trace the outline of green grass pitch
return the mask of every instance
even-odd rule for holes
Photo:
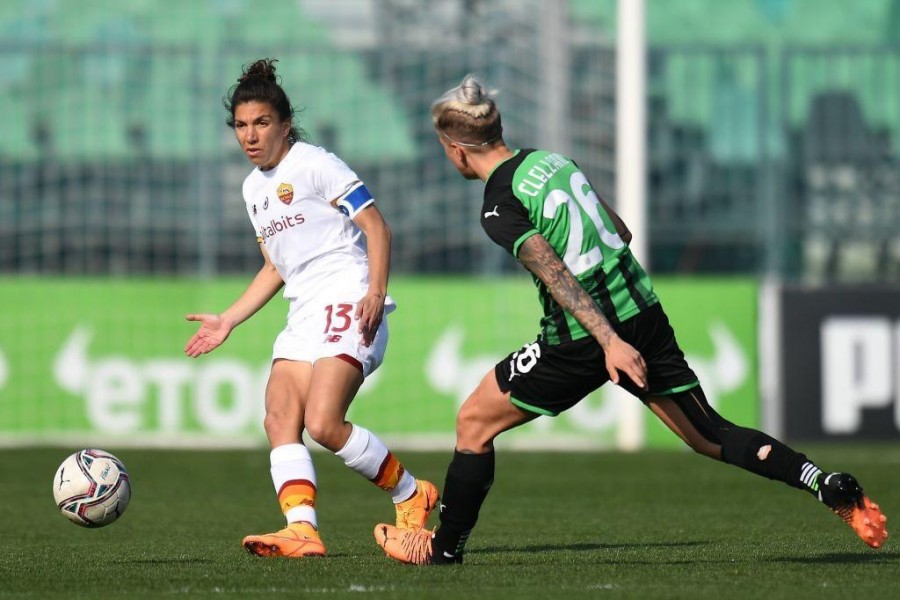
[[[263,559],[247,555],[240,546],[242,536],[281,528],[282,520],[271,486],[266,450],[207,452],[107,448],[124,460],[133,480],[133,500],[121,520],[94,531],[75,526],[55,510],[50,484],[58,463],[73,449],[5,449],[0,452],[0,598],[361,598],[659,598],[893,598],[900,587],[900,540],[890,539],[881,551],[870,550],[836,517],[807,494],[686,452],[602,453],[534,453],[498,452],[497,478],[469,544],[466,564],[458,567],[427,568],[404,566],[386,558],[371,536],[376,522],[393,520],[392,507],[385,494],[344,467],[334,455],[315,453],[319,487],[319,524],[330,555],[323,559]],[[900,445],[798,446],[824,468],[840,468],[856,474],[893,523],[900,523],[900,488],[896,485]],[[441,485],[450,453],[399,453],[410,470]]]

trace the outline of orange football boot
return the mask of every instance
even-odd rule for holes
[[[380,524],[375,527],[374,534],[376,541],[383,549],[388,556],[406,564],[423,565],[432,564],[432,532],[424,529],[416,529],[400,528],[387,524]]]
[[[845,521],[867,545],[875,549],[880,548],[888,537],[886,526],[887,519],[878,506],[863,494],[863,489],[852,475],[845,473],[823,473],[819,478],[820,485],[819,494],[820,498],[828,507]]]
[[[430,482],[423,480],[416,480],[416,491],[411,498],[395,505],[396,513],[396,527],[402,529],[409,529],[416,530],[424,528],[430,514],[439,500],[439,493],[437,488]]]
[[[288,524],[286,528],[274,533],[259,535],[251,535],[244,538],[242,544],[247,551],[258,556],[267,557],[271,556],[298,557],[325,556],[327,551],[321,540],[317,529],[309,522],[303,521]]]

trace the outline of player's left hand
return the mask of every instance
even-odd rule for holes
[[[619,371],[628,376],[641,390],[647,390],[647,368],[646,363],[640,353],[632,346],[623,340],[616,334],[604,350],[606,357],[606,367],[612,382],[618,384],[620,380]]]
[[[373,293],[367,293],[357,304],[355,318],[358,322],[359,331],[363,336],[362,344],[367,347],[370,346],[374,339],[383,317],[385,297],[383,294]]]

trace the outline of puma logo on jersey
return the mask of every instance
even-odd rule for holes
[[[485,219],[491,216],[495,216],[499,217],[498,209],[499,205],[495,205],[494,209],[492,211],[484,213],[484,217]]]

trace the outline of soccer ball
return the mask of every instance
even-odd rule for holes
[[[53,482],[53,493],[58,508],[63,515],[78,525],[93,528],[102,527],[111,523],[120,517],[129,504],[131,493],[129,476],[123,463],[112,454],[99,449],[85,449],[74,453],[65,459],[56,471]]]

